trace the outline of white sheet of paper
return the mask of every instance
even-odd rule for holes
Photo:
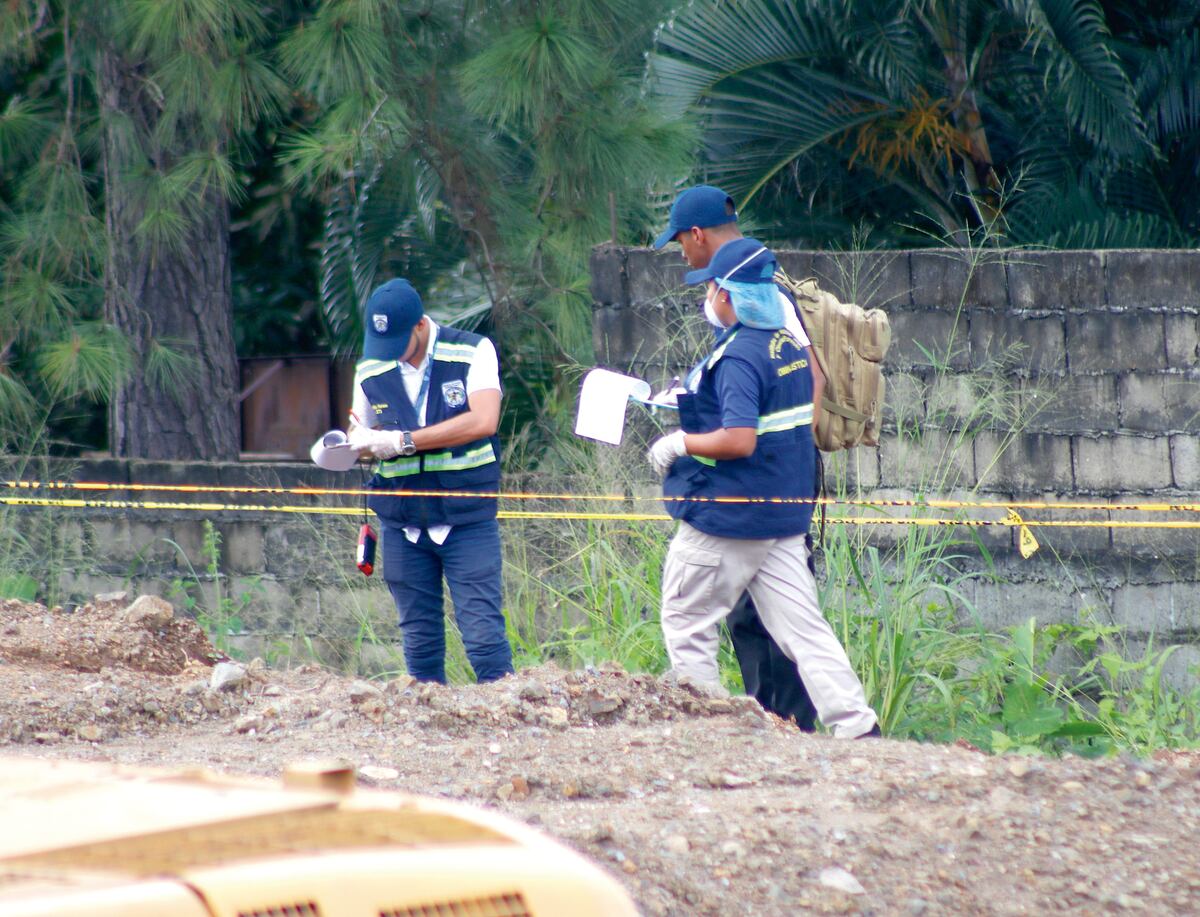
[[[608,370],[597,368],[588,372],[582,382],[575,434],[619,446],[623,435],[626,410],[630,398],[645,399],[650,397],[651,391],[649,384],[642,380]]]
[[[351,446],[347,440],[346,433],[340,430],[331,430],[319,437],[310,450],[310,455],[314,463],[323,469],[335,471],[346,471],[354,467],[358,460],[358,450]]]

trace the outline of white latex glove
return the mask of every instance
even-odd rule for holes
[[[677,395],[687,393],[687,389],[681,384],[679,378],[675,377],[665,388],[651,399],[655,403],[673,407],[677,407]]]
[[[355,425],[351,427],[348,437],[349,443],[364,455],[369,455],[379,460],[385,460],[394,458],[400,454],[400,448],[402,444],[402,431],[384,431]]]
[[[677,459],[687,454],[685,446],[685,434],[683,430],[677,430],[669,434],[662,436],[652,444],[648,453],[648,460],[659,476],[665,476]]]

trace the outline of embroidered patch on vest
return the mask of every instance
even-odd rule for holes
[[[441,384],[444,399],[447,406],[453,408],[460,407],[466,403],[467,397],[464,383],[460,380],[455,380]]]
[[[388,328],[388,316],[385,314],[373,314],[372,317],[374,330],[378,333],[382,334],[386,332]]]

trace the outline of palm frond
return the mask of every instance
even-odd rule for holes
[[[1174,37],[1170,45],[1157,48],[1149,55],[1138,76],[1135,88],[1140,107],[1144,113],[1154,139],[1161,144],[1173,137],[1182,136],[1196,136],[1200,131],[1200,30],[1193,30]]]
[[[1144,156],[1152,152],[1136,102],[1132,85],[1112,48],[1102,9],[1095,0],[1007,0],[1015,12],[1023,18],[1029,29],[1031,48],[1042,60],[1044,84],[1055,89],[1073,126],[1094,145],[1115,155]]]

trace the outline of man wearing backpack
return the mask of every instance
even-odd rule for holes
[[[800,730],[812,732],[815,728],[816,710],[794,664],[782,650],[764,627],[749,593],[743,593],[726,620],[747,692],[767,710],[785,719],[793,718]],[[733,199],[720,189],[705,184],[684,190],[677,198],[671,210],[667,229],[655,240],[654,248],[661,248],[673,240],[680,244],[686,261],[693,270],[707,268],[717,250],[727,243],[742,238]],[[814,417],[818,415],[824,381],[805,332],[790,297],[780,288],[779,295],[787,299],[785,314],[786,326],[808,351],[808,362],[813,374]]]
[[[661,620],[672,669],[704,686],[720,688],[717,666],[717,626],[745,590],[753,595],[763,622],[801,674],[823,723],[837,739],[879,735],[878,722],[842,646],[819,608],[806,540],[813,510],[814,472],[816,452],[812,437],[813,385],[806,349],[784,325],[785,308],[774,285],[775,258],[762,243],[744,237],[724,244],[705,268],[687,273],[686,282],[706,284],[705,316],[721,331],[710,354],[688,374],[684,392],[676,395],[681,427],[652,444],[648,460],[664,478],[663,490],[668,512],[680,522],[664,564]]]

